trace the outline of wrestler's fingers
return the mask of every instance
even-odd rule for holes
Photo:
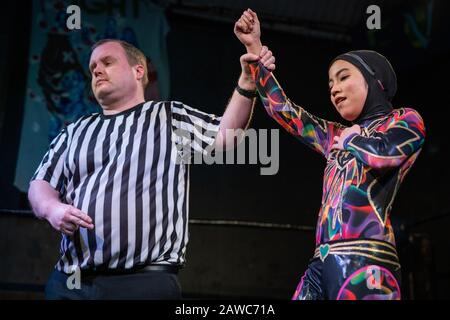
[[[257,14],[249,8],[247,11],[252,17],[255,22],[259,22],[258,19]]]
[[[235,29],[242,32],[245,32],[245,24],[239,19],[235,24]]]
[[[242,15],[241,18],[245,23],[249,29],[250,27],[251,29],[252,23],[245,15],[244,15]]]
[[[252,23],[254,22],[253,16],[248,12],[248,11],[244,11],[243,16],[245,16],[251,24]]]

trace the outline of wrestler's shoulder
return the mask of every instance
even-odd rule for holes
[[[409,119],[416,119],[420,121],[423,121],[422,117],[419,112],[415,109],[409,107],[406,107],[402,108],[394,109],[393,114],[394,117],[398,119],[406,120]]]

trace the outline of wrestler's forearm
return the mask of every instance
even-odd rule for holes
[[[383,132],[377,132],[374,137],[364,137],[360,135],[351,135],[343,142],[344,149],[350,152],[358,159],[371,168],[380,169],[399,166],[409,157],[422,147],[425,139],[425,129],[423,121],[416,111],[411,110],[404,113],[392,122],[390,128]]]
[[[260,63],[251,65],[252,75],[254,78],[257,89],[259,93],[262,104],[269,115],[291,134],[297,136],[301,135],[299,128],[299,124],[301,125],[300,109],[296,106],[292,104],[275,78],[273,74]]]
[[[316,151],[322,154],[327,154],[330,143],[330,139],[336,134],[335,132],[339,129],[339,125],[311,114],[298,105],[292,102],[286,95],[284,91],[271,71],[266,68],[260,63],[251,65],[252,76],[255,80],[256,86],[265,109],[269,115],[291,134],[297,137],[304,143],[312,148]]]
[[[260,40],[258,40],[249,45],[246,45],[246,49],[248,53],[253,53],[251,54],[259,55],[261,51],[262,47],[262,44]]]

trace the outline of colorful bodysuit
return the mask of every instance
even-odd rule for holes
[[[344,150],[331,149],[334,137],[339,136],[346,127],[340,124],[324,120],[312,115],[288,99],[274,76],[260,62],[251,68],[264,106],[269,115],[291,134],[326,158],[327,162],[324,174],[322,204],[317,223],[315,253],[294,294],[293,299],[400,299],[400,266],[395,247],[394,233],[389,217],[394,198],[403,179],[416,159],[424,142],[425,132],[423,120],[415,110],[407,108],[393,110],[390,114],[374,117],[361,123],[361,135],[350,135],[344,142]]]

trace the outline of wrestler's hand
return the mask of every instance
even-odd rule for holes
[[[62,203],[54,203],[48,207],[47,219],[53,228],[67,235],[72,236],[76,230],[80,227],[84,227],[89,229],[93,229],[94,225],[92,224],[92,220],[89,216],[78,209],[70,205]]]
[[[335,136],[334,139],[334,143],[331,148],[331,150],[335,149],[340,150],[344,150],[344,148],[343,144],[346,138],[355,133],[359,135],[361,134],[361,130],[360,126],[355,124],[351,127],[349,127],[343,130],[340,136]]]
[[[237,37],[246,47],[248,53],[259,54],[261,50],[262,46],[260,38],[261,36],[260,24],[257,15],[251,9],[247,9],[235,24],[234,28],[234,32]]]

